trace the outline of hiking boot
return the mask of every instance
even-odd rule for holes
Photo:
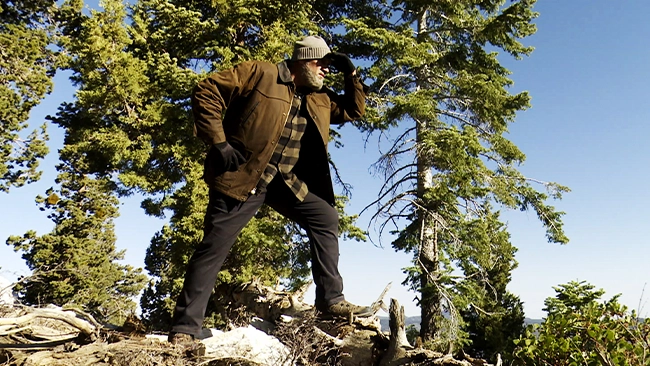
[[[198,340],[195,339],[192,335],[183,333],[178,333],[170,332],[168,338],[168,342],[174,345],[178,345],[182,347],[188,357],[200,357],[205,355],[206,348],[204,344]]]
[[[345,300],[342,301],[329,306],[325,309],[320,311],[323,317],[344,317],[346,318],[351,316],[362,317],[369,317],[375,314],[371,307],[354,305]]]

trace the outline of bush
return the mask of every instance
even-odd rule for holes
[[[546,299],[544,309],[548,314],[547,318],[540,324],[528,326],[524,335],[515,341],[514,365],[552,365],[556,366],[571,365],[650,365],[650,319],[640,319],[634,311],[628,311],[627,307],[618,302],[618,295],[607,301],[602,302],[598,301],[604,293],[603,289],[595,291],[593,286],[584,282],[573,281],[554,288],[557,293],[555,297]]]

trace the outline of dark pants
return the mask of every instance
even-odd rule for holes
[[[269,184],[267,193],[252,196],[244,203],[227,197],[216,191],[210,191],[210,198],[205,218],[204,237],[196,249],[188,264],[183,288],[177,300],[172,322],[171,332],[199,335],[209,299],[215,284],[216,277],[239,233],[255,214],[264,202],[284,216],[298,223],[307,233],[310,241],[312,272],[316,289],[316,303],[328,306],[343,300],[343,282],[338,270],[339,249],[338,244],[338,212],[325,201],[310,192],[302,202],[298,200],[285,183],[277,177]]]

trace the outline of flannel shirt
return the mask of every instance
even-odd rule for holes
[[[301,115],[301,107],[303,99],[302,95],[296,94],[293,99],[291,108],[284,128],[269,163],[266,167],[254,192],[262,193],[266,192],[266,188],[278,172],[280,173],[282,178],[296,196],[298,200],[303,201],[308,192],[307,185],[299,179],[292,171],[299,158],[300,146],[300,141],[307,127],[307,121],[305,117]]]

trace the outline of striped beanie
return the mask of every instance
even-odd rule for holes
[[[331,51],[324,39],[318,36],[306,36],[301,40],[296,42],[294,46],[293,54],[291,60],[300,60],[321,59]]]

